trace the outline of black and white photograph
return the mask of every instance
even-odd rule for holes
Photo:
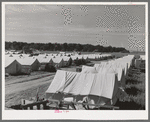
[[[45,2],[2,2],[2,60],[2,79],[2,118],[7,120],[12,119],[34,119],[65,119],[106,120],[124,120],[129,119],[133,120],[148,119],[148,69],[148,3],[146,2],[115,2],[111,3],[97,2]]]

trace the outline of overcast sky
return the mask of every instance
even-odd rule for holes
[[[102,44],[105,46],[126,47],[124,48],[128,49],[128,39],[141,40],[145,40],[145,6],[137,5],[107,5],[106,6],[102,5],[90,5],[86,6],[82,5],[83,6],[77,5],[39,5],[41,4],[35,5],[25,5],[5,5],[5,27],[6,31],[5,34],[6,36],[5,41],[12,41],[25,42],[32,43],[30,42],[39,43],[70,43],[93,44],[93,45]]]

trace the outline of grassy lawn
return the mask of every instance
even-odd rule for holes
[[[145,110],[145,73],[141,72],[137,69],[135,69],[132,67],[129,71],[129,73],[126,79],[126,83],[125,92],[128,94],[124,97],[119,99],[117,103],[116,102],[116,106],[119,106],[121,110]]]

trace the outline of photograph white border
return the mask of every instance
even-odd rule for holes
[[[67,119],[74,120],[72,119],[81,120],[148,120],[148,2],[2,2],[2,65],[3,63],[2,68],[2,120],[47,120],[54,119],[58,120],[61,119]],[[146,78],[145,82],[146,86],[145,91],[146,93],[145,98],[146,96],[146,101],[145,110],[116,110],[112,111],[108,110],[107,111],[99,110],[87,110],[89,111],[83,110],[70,110],[69,112],[55,113],[54,114],[54,110],[38,110],[40,111],[34,110],[9,110],[5,110],[5,64],[5,38],[5,5],[7,5],[8,4],[34,4],[53,5],[100,5],[145,5],[145,29],[146,49],[145,56],[146,54]]]

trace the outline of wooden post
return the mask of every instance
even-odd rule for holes
[[[37,110],[40,110],[40,104],[37,104]]]
[[[47,104],[46,106],[46,104],[48,103],[43,103],[43,109],[46,109]]]
[[[33,106],[30,106],[30,109],[33,110]]]

